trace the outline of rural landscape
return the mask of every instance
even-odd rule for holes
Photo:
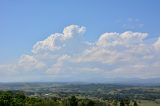
[[[160,106],[160,0],[0,0],[0,106]]]
[[[148,86],[116,84],[105,84],[83,83],[8,83],[2,84],[1,82],[0,87],[1,85],[0,98],[0,106],[159,106],[160,104],[160,86]]]

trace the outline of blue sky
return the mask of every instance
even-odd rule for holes
[[[29,52],[35,42],[42,39],[46,37],[50,34],[54,32],[61,32],[64,27],[71,24],[75,24],[82,25],[87,27],[86,38],[92,41],[98,38],[101,33],[108,32],[115,32],[113,31],[122,32],[128,30],[147,32],[150,33],[150,37],[152,36],[156,36],[160,35],[160,30],[159,32],[160,24],[160,13],[159,15],[160,7],[160,1],[156,0],[149,1],[143,0],[93,0],[95,1],[87,0],[66,0],[68,1],[60,0],[49,0],[45,1],[33,0],[35,1],[29,0],[16,0],[12,1],[8,0],[1,0],[0,3],[0,38],[1,36],[0,43],[1,54],[0,56],[1,60],[0,61],[1,63],[6,62],[11,60],[9,59],[14,59],[23,53]],[[128,22],[129,19],[138,20],[137,24],[143,24],[143,28],[124,28],[123,25],[128,23],[130,26],[135,25],[134,22]]]
[[[75,25],[84,26],[86,29],[84,36],[85,41],[95,43],[100,37],[103,33],[108,32],[115,32],[122,33],[127,31],[138,32],[144,32],[148,33],[148,37],[145,39],[157,39],[160,35],[160,0],[78,0],[40,0],[16,0],[12,1],[8,0],[0,0],[0,64],[8,64],[15,63],[23,54],[32,55],[33,47],[37,42],[46,39],[50,34],[57,33],[62,33],[64,28],[68,26],[73,24]]]

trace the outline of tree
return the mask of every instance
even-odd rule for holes
[[[126,105],[127,106],[131,105],[130,104],[130,100],[129,99],[125,99],[125,101],[124,101]]]
[[[120,101],[120,106],[125,106],[125,104],[123,100]]]
[[[77,106],[77,100],[75,96],[72,96],[70,99],[70,106]]]
[[[88,106],[94,106],[95,103],[91,100],[90,99],[87,105]]]
[[[135,100],[134,102],[134,106],[138,106],[137,102]]]

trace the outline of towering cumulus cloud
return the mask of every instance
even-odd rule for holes
[[[64,27],[63,33],[56,33],[49,36],[49,37],[42,41],[37,42],[33,47],[33,53],[35,53],[43,51],[52,51],[57,50],[61,48],[62,44],[64,44],[64,42],[70,39],[76,38],[82,35],[83,35],[83,34],[85,31],[85,27],[81,27],[77,25],[71,25],[69,26],[65,28]]]
[[[38,81],[49,81],[47,80],[54,81],[104,81],[109,79],[120,78],[156,78],[160,76],[160,55],[159,57],[160,51],[160,38],[158,38],[155,41],[149,42],[147,40],[148,33],[137,32],[127,31],[122,33],[112,32],[108,32],[101,35],[97,41],[93,42],[85,43],[89,41],[84,40],[84,36],[86,29],[85,27],[76,25],[72,25],[65,27],[62,33],[56,33],[52,34],[45,39],[38,42],[33,45],[32,53],[23,55],[12,64],[0,64],[0,77],[5,79],[7,81],[13,80],[16,81],[20,80],[25,81],[35,80]]]

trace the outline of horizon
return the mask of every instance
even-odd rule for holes
[[[71,0],[67,1],[57,0],[38,1],[24,0],[23,2],[19,0],[13,1],[0,1],[0,46],[0,82],[52,82],[84,82],[113,83],[115,82],[120,83],[124,82],[129,83],[156,83],[160,84],[160,81],[156,81],[156,79],[160,79],[160,24],[160,1],[150,1],[140,0],[142,1],[134,0],[130,1],[124,0],[117,1],[103,0],[100,1],[96,0],[91,2],[90,0],[86,1],[85,0],[77,1]]]

